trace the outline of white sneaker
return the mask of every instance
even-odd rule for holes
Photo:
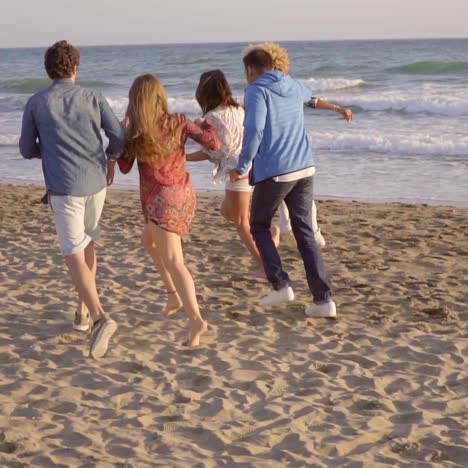
[[[259,306],[266,306],[275,305],[295,300],[294,299],[294,292],[290,285],[279,290],[275,290],[266,296],[262,298],[259,302]]]
[[[314,232],[314,238],[317,244],[320,248],[324,248],[326,244],[325,240],[321,233],[320,228],[319,230]]]
[[[88,331],[90,327],[89,322],[90,322],[89,315],[90,314],[84,314],[82,315],[77,312],[75,312],[75,316],[73,324],[73,329],[78,331],[82,331],[84,332]]]
[[[311,304],[305,308],[305,313],[308,317],[321,318],[328,318],[336,316],[336,306],[333,300],[325,303],[319,304]]]

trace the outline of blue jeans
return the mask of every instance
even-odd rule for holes
[[[320,249],[317,245],[313,234],[311,211],[313,196],[313,176],[290,182],[275,182],[272,178],[255,185],[252,199],[251,216],[251,232],[261,256],[267,278],[276,291],[290,284],[290,279],[287,273],[283,270],[280,257],[272,239],[270,229],[272,220],[283,199],[287,206],[290,214],[292,230],[304,264],[308,285],[315,303],[329,302],[331,295],[331,286],[327,276]]]

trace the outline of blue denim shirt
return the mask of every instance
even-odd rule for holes
[[[24,112],[19,148],[23,157],[27,159],[38,158],[42,159],[43,172],[47,188],[52,193],[66,195],[83,196],[95,194],[106,186],[107,159],[116,159],[122,151],[124,140],[124,130],[104,97],[99,93],[76,85],[72,79],[55,80],[48,88],[32,96],[27,103]],[[109,140],[108,148],[104,152],[101,128]]]

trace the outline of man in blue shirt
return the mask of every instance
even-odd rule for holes
[[[89,330],[89,315],[94,323],[91,336],[90,355],[95,358],[102,357],[107,351],[109,341],[117,328],[116,323],[104,311],[97,292],[95,279],[97,267],[94,243],[99,237],[99,220],[103,209],[107,186],[113,182],[115,160],[122,151],[124,140],[124,131],[105,99],[93,90],[83,88],[75,84],[80,58],[79,51],[65,41],[59,41],[45,52],[45,69],[53,83],[46,89],[32,96],[25,107],[19,145],[21,153],[25,159],[40,158],[62,253],[74,284],[79,294],[79,305],[75,315],[74,329],[84,331]],[[107,150],[103,148],[101,128],[109,139]]]
[[[313,296],[313,303],[306,308],[305,314],[312,317],[336,317],[336,307],[331,297],[332,293],[320,250],[315,240],[312,226],[311,209],[313,198],[313,176],[315,169],[311,146],[304,127],[304,103],[310,107],[339,111],[348,121],[352,119],[352,112],[313,97],[309,88],[279,71],[273,71],[273,60],[270,54],[261,48],[253,48],[243,58],[248,84],[245,94],[245,117],[243,146],[237,167],[231,173],[231,180],[236,181],[245,175],[251,163],[250,181],[255,187],[252,200],[251,217],[251,231],[262,259],[266,275],[274,290],[260,301],[260,305],[266,306],[294,300],[294,294],[288,274],[283,270],[280,258],[270,232],[271,221],[283,199],[289,210],[293,233],[303,260],[309,288]]]

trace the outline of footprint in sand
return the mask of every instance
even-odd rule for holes
[[[282,380],[276,380],[273,385],[268,395],[270,397],[275,397],[280,396],[287,392],[289,386],[288,385],[286,381]]]

